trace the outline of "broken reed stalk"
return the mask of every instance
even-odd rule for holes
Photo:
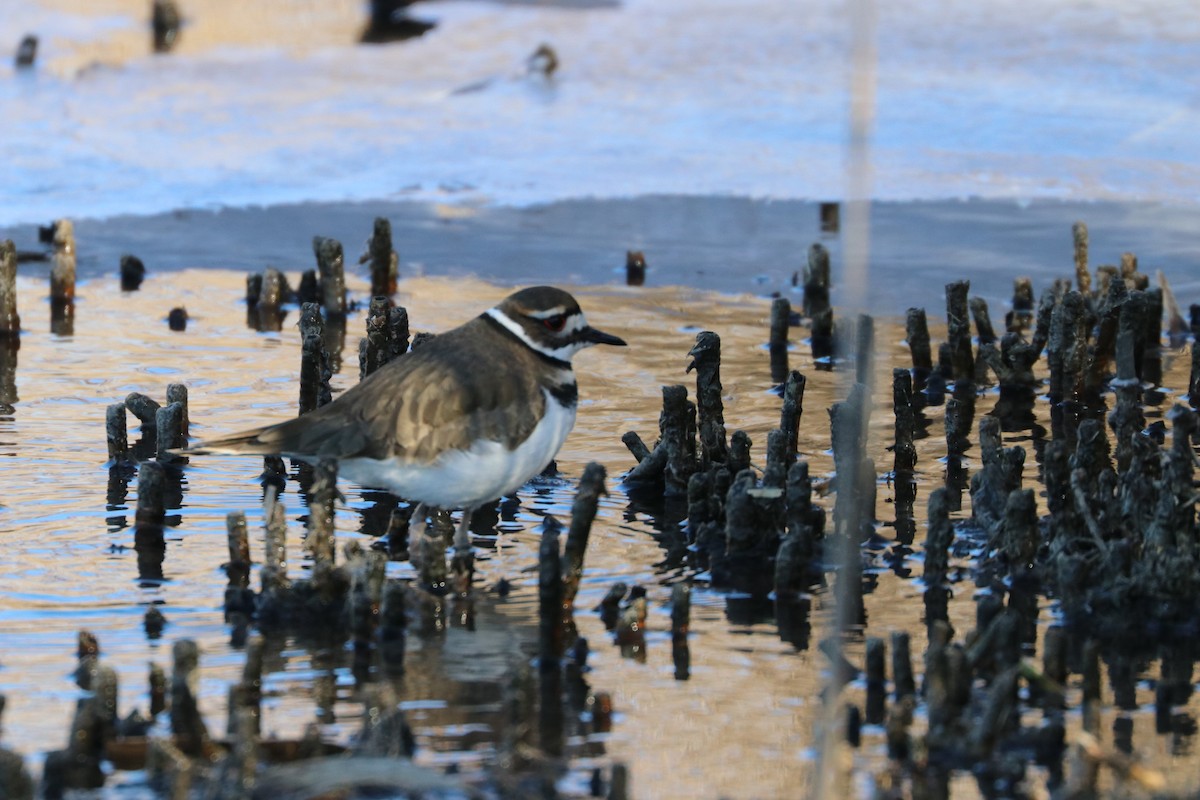
[[[600,496],[607,494],[605,487],[606,469],[598,463],[589,461],[583,472],[572,506],[571,522],[564,550],[563,579],[564,583],[563,609],[572,606],[582,578],[585,555],[591,528],[597,512]]]
[[[798,461],[792,464],[788,472],[786,490],[786,529],[776,554],[775,563],[774,587],[777,597],[780,601],[797,597],[808,588],[817,575],[816,562],[821,540],[824,534],[825,512],[823,508],[812,503],[812,484],[809,474],[809,464],[805,461]]]
[[[345,316],[347,309],[346,292],[344,272],[344,257],[342,244],[338,240],[326,237],[317,236],[313,237],[313,250],[316,257],[320,279],[321,306],[328,315]]]
[[[1160,288],[1146,290],[1147,306],[1144,318],[1144,327],[1142,331],[1142,365],[1140,376],[1143,382],[1155,387],[1161,386],[1163,374],[1162,349],[1163,294]]]
[[[392,360],[406,353],[409,348],[410,332],[408,310],[401,306],[394,306],[389,310],[388,321],[388,327],[390,332],[389,339],[391,351],[388,361]]]
[[[764,488],[782,489],[785,484],[788,469],[786,439],[784,432],[778,429],[769,431],[766,452],[766,467],[763,474],[762,482]]]
[[[910,635],[905,631],[893,631],[891,635],[892,655],[892,667],[894,698],[897,703],[903,701],[905,697],[914,697],[916,693],[916,685],[913,671],[911,654]]]
[[[431,521],[415,544],[414,564],[417,568],[420,585],[429,592],[436,594],[444,592],[448,584],[449,571],[446,559],[445,537],[437,530],[437,512]],[[414,521],[410,515],[410,529]],[[424,525],[424,521],[419,521],[418,526]],[[417,509],[425,509],[420,504]],[[428,513],[427,509],[422,513]]]
[[[690,603],[691,587],[685,583],[677,583],[672,587],[671,604],[671,622],[672,656],[675,680],[687,680],[690,675],[690,651],[688,641],[688,636],[690,625]]]
[[[866,691],[864,720],[868,724],[878,725],[884,722],[886,715],[886,645],[883,639],[876,637],[869,637],[866,642],[865,663]]]
[[[351,541],[345,548],[346,564],[351,574],[350,588],[345,600],[343,619],[348,619],[353,641],[355,674],[365,674],[369,670],[378,631],[379,615],[383,599],[387,559],[383,553],[375,551],[362,551],[356,542]]]
[[[225,567],[228,580],[225,596],[224,610],[227,622],[234,615],[241,614],[247,621],[254,611],[255,599],[250,586],[251,554],[245,515],[242,511],[228,513],[226,521],[229,560]]]
[[[972,350],[969,312],[968,307],[969,281],[955,281],[946,285],[945,290],[947,314],[947,342],[950,348],[951,376],[956,384],[972,384],[974,379],[974,358]]]
[[[371,289],[372,296],[384,296],[389,298],[396,293],[399,274],[399,257],[393,246],[392,230],[390,221],[382,216],[374,219],[373,232],[368,243],[368,256],[370,261]]]
[[[874,320],[870,315],[860,314],[857,318],[855,329],[855,352],[856,382],[869,387],[873,386],[874,352]]]
[[[828,250],[819,243],[813,243],[809,249],[804,274],[803,315],[814,320],[814,328],[816,318],[831,310],[830,299],[830,259]]]
[[[999,340],[992,323],[988,306],[986,300],[980,297],[970,297],[969,302],[969,309],[975,325],[977,340],[981,351],[986,347],[995,345]],[[975,364],[975,383],[981,385],[987,384],[987,362],[981,358],[977,358]]]
[[[1006,318],[1006,327],[1008,331],[1024,331],[1029,327],[1033,319],[1035,301],[1032,280],[1027,277],[1019,277],[1014,280],[1014,285],[1012,301],[1012,310]]]
[[[253,308],[257,306],[260,301],[263,292],[264,278],[263,274],[250,274],[246,276],[246,289],[244,298],[248,308]]]
[[[948,593],[947,582],[949,566],[949,549],[953,539],[953,526],[949,518],[948,492],[943,486],[931,492],[928,504],[928,528],[925,546],[925,569],[923,579],[925,586],[925,597],[927,620],[930,624],[938,620],[946,620]]]
[[[61,219],[55,223],[53,242],[54,248],[50,273],[50,296],[52,307],[59,305],[73,304],[75,298],[76,266],[75,240],[71,220]]]
[[[322,458],[314,468],[313,482],[309,492],[309,511],[305,544],[312,554],[313,564],[313,585],[318,595],[328,602],[333,592],[332,580],[335,563],[336,542],[334,528],[335,503],[337,495],[337,463],[335,459]]]
[[[788,370],[788,336],[791,312],[790,302],[786,298],[780,297],[774,299],[771,306],[770,319],[769,347],[771,380],[778,385],[785,380]]]
[[[708,469],[714,464],[725,464],[728,460],[727,442],[723,411],[722,388],[720,377],[720,338],[715,332],[705,331],[697,334],[695,346],[688,352],[692,360],[686,371],[696,370],[696,399],[700,445],[700,469]]]
[[[257,299],[258,304],[264,306],[277,307],[289,300],[290,290],[286,276],[279,270],[269,266],[265,271],[259,284],[259,293]]]
[[[921,391],[933,369],[931,343],[928,327],[926,313],[923,308],[909,308],[906,313],[906,338],[912,355],[914,386],[915,391]]]
[[[184,405],[177,401],[157,409],[155,422],[156,438],[156,458],[160,463],[171,464],[181,462],[185,458],[170,451],[185,448],[187,443],[184,431]]]
[[[627,251],[626,256],[626,283],[630,286],[640,286],[644,285],[645,281],[647,266],[646,260],[643,252],[639,251]]]
[[[15,283],[17,266],[16,248],[12,240],[0,241],[0,339],[5,338],[19,339],[20,331],[20,319],[17,306],[17,292]]]
[[[387,670],[394,674],[403,669],[406,643],[407,588],[403,582],[393,581],[386,585],[380,614],[379,635],[380,656]]]
[[[557,524],[548,523],[544,525],[539,551],[539,660],[539,672],[543,675],[558,672],[564,647],[564,632],[562,622],[565,594]]]
[[[300,375],[299,413],[304,414],[332,401],[332,394],[329,382],[330,378],[329,356],[325,349],[323,337],[324,324],[318,305],[311,303],[307,303],[302,306],[299,324],[302,342],[302,349]]]
[[[199,684],[199,648],[195,641],[187,638],[175,642],[172,648],[173,666],[170,688],[170,712],[171,730],[177,744],[183,752],[193,756],[200,756],[209,742],[208,730],[200,713],[194,690]]]
[[[1194,340],[1191,345],[1191,361],[1188,396],[1190,405],[1195,409],[1200,409],[1200,340]]]
[[[137,291],[144,280],[146,273],[146,268],[143,262],[135,256],[130,254],[123,254],[119,262],[119,270],[121,290],[127,292]]]
[[[826,369],[832,369],[831,360],[834,354],[835,347],[834,336],[834,321],[832,308],[826,308],[812,316],[812,325],[810,335],[810,340],[813,360]]]
[[[139,466],[137,489],[137,505],[135,515],[136,523],[140,525],[161,526],[165,520],[165,499],[167,479],[166,473],[162,465],[156,462],[144,462]]]
[[[393,353],[392,336],[393,331],[390,322],[391,301],[386,295],[376,295],[371,299],[366,320],[366,336],[360,341],[359,356],[359,379],[364,379],[392,358]]]
[[[893,410],[895,419],[894,428],[894,454],[893,477],[898,487],[902,482],[906,487],[914,481],[914,472],[917,461],[917,453],[915,445],[915,435],[917,426],[915,409],[913,403],[913,380],[909,370],[898,368],[893,370]]]
[[[249,722],[249,733],[253,736],[258,736],[261,728],[262,673],[264,666],[265,644],[262,634],[256,634],[248,638],[245,648],[245,661],[240,682],[230,686],[228,709],[228,719],[226,733],[231,736],[238,737],[239,729],[244,722]]]
[[[390,514],[386,536],[388,554],[390,559],[394,561],[406,561],[410,559],[409,538],[410,521],[409,515],[399,508],[395,508]]]
[[[800,421],[803,413],[803,402],[806,385],[806,377],[798,371],[793,370],[789,374],[784,386],[780,428],[783,434],[786,447],[785,462],[789,466],[796,460],[798,453],[798,441]]]
[[[130,461],[127,427],[126,406],[122,402],[108,405],[106,412],[106,435],[108,450],[108,461],[110,468],[126,464]]]
[[[622,437],[622,442],[634,457],[636,462],[640,464],[653,454],[636,431],[627,431]]]
[[[275,598],[291,586],[287,571],[286,535],[287,531],[286,513],[283,504],[278,501],[276,488],[268,487],[264,501],[264,518],[265,526],[264,549],[264,559],[260,574],[264,599]]]
[[[125,407],[138,419],[143,427],[143,434],[156,432],[157,412],[161,406],[158,402],[142,393],[134,392],[126,396],[124,403]]]
[[[1079,220],[1072,227],[1075,273],[1078,291],[1084,295],[1091,295],[1091,278],[1088,265],[1089,251],[1089,236],[1087,224]]]
[[[660,420],[661,445],[666,451],[665,482],[665,492],[666,496],[686,497],[688,480],[695,469],[694,442],[689,436],[694,424],[695,407],[688,399],[686,386],[678,385],[662,387],[663,408]]]
[[[181,383],[172,383],[167,385],[166,398],[166,404],[179,403],[181,408],[180,434],[182,443],[181,447],[186,445],[190,432],[190,422],[188,404],[188,390],[186,385]]]

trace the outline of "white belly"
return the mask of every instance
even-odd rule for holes
[[[446,509],[473,508],[484,502],[509,494],[535,476],[554,458],[575,423],[576,406],[565,408],[543,390],[546,397],[546,414],[527,439],[514,450],[508,450],[503,444],[493,441],[479,441],[468,451],[455,451],[444,454],[430,464],[413,464],[391,459],[353,458],[339,462],[339,475],[361,485],[387,489],[403,498]]]

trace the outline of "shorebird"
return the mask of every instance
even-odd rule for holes
[[[430,507],[464,511],[454,539],[456,557],[470,558],[468,528],[472,512],[482,504],[512,492],[544,469],[557,453],[575,423],[578,393],[571,360],[578,351],[597,344],[625,346],[623,339],[589,326],[576,300],[569,293],[548,285],[519,290],[471,321],[439,335],[422,346],[387,364],[325,406],[284,422],[207,441],[185,452],[192,454],[247,454],[284,456],[312,463],[328,458],[337,460],[339,474],[357,484],[384,489],[417,503],[412,516],[421,532]]]

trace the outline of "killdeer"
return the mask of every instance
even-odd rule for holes
[[[391,361],[325,406],[288,421],[204,442],[186,452],[193,454],[248,454],[286,456],[314,463],[325,458],[336,458],[341,476],[361,485],[385,489],[417,503],[412,518],[422,531],[429,507],[464,510],[455,538],[456,556],[469,559],[468,527],[472,511],[486,501],[511,493],[541,471],[555,456],[575,422],[578,393],[570,359],[579,351],[596,344],[626,345],[622,339],[589,326],[576,300],[569,293],[547,285],[520,290],[476,318],[433,339],[399,359]]]

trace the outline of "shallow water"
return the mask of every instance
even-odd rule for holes
[[[846,4],[787,0],[628,0],[618,3],[417,2],[413,14],[440,23],[427,36],[398,45],[358,47],[365,4],[356,0],[263,0],[251,6],[231,0],[179,3],[186,18],[175,52],[163,57],[151,53],[146,4],[140,0],[35,0],[6,6],[12,46],[25,31],[41,35],[40,66],[30,74],[15,74],[7,57],[0,59],[0,102],[7,124],[0,155],[10,168],[0,206],[0,224],[315,200],[412,199],[461,205],[525,205],[586,197],[615,198],[661,193],[818,200],[846,197],[844,142],[848,134],[848,49],[854,17]],[[1030,198],[1145,200],[1195,205],[1200,171],[1191,142],[1197,115],[1188,76],[1197,70],[1200,16],[1194,8],[1142,0],[1065,0],[1031,18],[1027,4],[988,0],[968,4],[923,0],[894,7],[879,2],[877,81],[871,161],[873,199]],[[542,41],[558,50],[560,67],[550,82],[527,74],[525,60]]]
[[[536,557],[543,514],[568,519],[574,481],[592,459],[606,466],[610,485],[591,537],[575,621],[593,648],[587,679],[593,690],[611,693],[616,714],[613,730],[568,743],[574,769],[559,785],[582,792],[591,766],[629,763],[637,796],[796,797],[811,776],[826,658],[813,647],[784,642],[772,616],[735,595],[711,590],[687,563],[675,512],[636,504],[620,489],[618,477],[633,464],[618,437],[631,428],[654,440],[662,384],[689,383],[686,354],[700,329],[721,333],[726,424],[749,432],[760,464],[767,431],[778,424],[779,397],[773,393],[764,341],[770,301],[750,295],[720,296],[693,290],[589,287],[576,292],[594,324],[628,339],[630,348],[588,350],[575,361],[582,396],[578,425],[558,457],[564,481],[535,482],[502,507],[496,540],[480,539],[479,587],[494,587],[502,577],[515,586],[506,600],[484,591],[469,631],[449,609],[439,632],[410,635],[406,675],[397,687],[418,738],[418,763],[456,765],[469,776],[493,759],[505,731],[496,711],[509,683],[534,652],[537,592]],[[9,697],[3,742],[33,757],[64,745],[74,698],[75,633],[85,627],[99,635],[104,660],[121,674],[121,713],[146,705],[146,663],[154,660],[169,669],[171,641],[190,636],[202,646],[201,708],[213,730],[223,730],[226,688],[240,676],[243,660],[222,617],[227,511],[246,511],[256,559],[262,546],[258,459],[194,458],[186,470],[159,580],[139,567],[130,531],[136,484],[122,497],[108,498],[104,443],[104,409],[133,390],[161,398],[169,382],[189,385],[192,436],[200,438],[287,417],[295,411],[300,346],[292,312],[279,334],[254,332],[246,327],[243,274],[220,270],[187,270],[149,279],[138,293],[120,293],[114,278],[95,278],[80,286],[74,337],[50,334],[41,281],[23,277],[18,285],[24,322],[12,414],[0,417],[4,478],[0,524],[2,555],[0,690]],[[266,734],[295,739],[314,720],[329,740],[347,742],[362,715],[345,652],[330,652],[290,639],[268,656],[263,724]],[[925,647],[919,549],[895,564],[876,550],[874,588],[866,597],[869,636],[906,629],[918,660]],[[413,330],[444,330],[496,302],[506,290],[472,280],[409,279],[396,299],[409,309]],[[799,449],[818,478],[832,473],[827,408],[844,394],[846,375],[814,369],[801,329],[793,329],[792,365],[809,376]],[[650,610],[647,645],[641,658],[624,658],[592,609],[616,580],[647,588]],[[1158,766],[1195,770],[1189,736],[1154,735],[1152,670],[1138,688],[1142,710],[1132,712],[1137,750]],[[676,681],[670,648],[670,585],[689,577],[699,577],[693,596],[690,678]],[[387,517],[374,509],[381,495],[345,483],[337,517],[340,540],[368,541]],[[940,409],[930,408],[930,437],[919,440],[918,545],[923,539],[922,511],[929,491],[943,481]],[[900,327],[882,321],[877,330],[876,385],[890,388],[890,368],[909,364]],[[875,391],[870,451],[882,473],[890,464],[890,391]],[[289,511],[293,576],[306,570],[299,548],[304,508],[292,482],[282,498]],[[360,315],[350,318],[337,389],[353,384]],[[972,590],[961,582],[949,610],[958,631],[973,628]],[[868,771],[883,764],[882,731],[868,728],[856,762]],[[831,599],[822,592],[813,597],[809,643],[820,641],[829,623]],[[163,640],[148,639],[141,625],[149,604],[157,605],[169,621]],[[890,488],[881,477],[876,512],[882,536],[890,538]],[[1176,396],[1186,391],[1186,358],[1169,362],[1167,385]],[[164,312],[184,304],[192,318],[186,333],[169,332]],[[113,781],[133,793],[141,780],[133,772]],[[1196,718],[1200,701],[1194,698],[1178,712]],[[851,662],[862,663],[861,641],[847,649]],[[389,574],[411,576],[408,564],[392,563]],[[976,413],[985,413],[995,397],[983,394]],[[367,286],[352,280],[353,295],[362,299]],[[940,298],[930,298],[930,315],[936,319]],[[956,517],[969,517],[969,495]]]

